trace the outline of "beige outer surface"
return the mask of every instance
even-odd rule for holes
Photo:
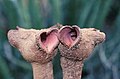
[[[63,79],[80,79],[81,77],[83,64],[82,61],[76,61],[70,60],[64,57],[61,57],[61,64],[63,72]]]
[[[81,34],[80,41],[77,42],[79,43],[77,43],[72,47],[69,49],[70,48],[65,45],[64,44],[64,43],[59,44],[59,47],[58,45],[61,55],[61,66],[63,70],[63,76],[64,78],[62,79],[80,79],[81,77],[83,63],[81,62],[84,62],[85,59],[89,57],[89,54],[90,56],[92,52],[96,45],[97,45],[105,40],[105,35],[104,33],[99,31],[99,30],[92,28],[83,28],[85,29],[81,29],[80,32]]]
[[[17,48],[21,53],[24,58],[32,64],[33,69],[34,79],[53,79],[53,74],[52,63],[52,59],[55,55],[57,53],[57,49],[55,48],[52,52],[51,54],[46,53],[44,49],[39,48],[39,47],[36,41],[36,35],[43,31],[47,30],[46,29],[42,30],[28,29],[23,29],[18,27],[17,30],[10,30],[8,33],[8,37],[10,44]],[[73,46],[70,49],[64,45],[64,43],[59,45],[59,49],[61,53],[61,64],[63,71],[63,79],[80,79],[81,77],[83,63],[82,63],[91,53],[97,44],[98,44],[104,41],[105,39],[105,34],[102,32],[93,28],[83,28],[85,29],[80,29],[81,37],[80,35],[80,40]],[[62,26],[61,24],[59,28],[63,27]],[[51,29],[55,28],[56,27],[52,27]],[[59,26],[59,23],[58,25],[55,26]]]
[[[25,60],[31,63],[33,68],[33,71],[34,79],[53,79],[53,75],[52,60],[54,56],[55,56],[57,52],[57,48],[55,47],[53,51],[51,53],[47,53],[44,49],[40,48],[40,46],[38,46],[39,41],[38,43],[36,37],[36,36],[40,35],[38,34],[42,32],[50,31],[55,28],[47,29],[38,30],[32,29],[25,29],[17,27],[17,30],[10,30],[8,33],[8,39],[11,45],[17,48],[21,53]]]
[[[33,70],[34,78],[35,79],[53,79],[53,68],[52,61],[49,62],[44,64],[34,63],[32,63]]]

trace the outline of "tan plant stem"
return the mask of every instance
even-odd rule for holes
[[[11,45],[17,48],[21,53],[21,54],[25,60],[32,64],[34,79],[53,79],[53,71],[52,60],[55,55],[56,55],[57,51],[57,47],[59,43],[59,41],[57,37],[57,32],[59,31],[55,28],[51,28],[38,30],[32,29],[26,29],[18,27],[17,26],[16,30],[10,30],[8,33],[8,39]],[[53,43],[50,42],[53,41]]]
[[[63,79],[81,79],[82,70],[83,62],[87,58],[91,55],[92,52],[96,45],[98,45],[98,44],[103,42],[105,39],[105,34],[94,28],[87,28],[81,29],[77,26],[62,26],[64,27],[60,28],[59,35],[59,39],[61,43],[60,43],[58,47],[60,51],[62,57],[61,58],[61,64],[63,72]]]
[[[52,67],[53,69],[52,61],[49,62],[44,64],[36,63],[37,62],[32,63],[33,73],[34,79],[53,79],[53,71]]]
[[[82,69],[83,66],[83,62],[81,61],[76,61],[68,59],[64,57],[61,57],[61,64],[63,72],[63,79],[81,79]]]

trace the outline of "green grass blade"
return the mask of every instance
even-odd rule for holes
[[[28,0],[18,0],[16,1],[12,0],[14,1],[11,0],[11,3],[12,1],[15,6],[18,14],[19,20],[19,26],[21,26],[27,28],[31,28],[31,20],[28,8]]]
[[[0,72],[1,70],[0,74],[1,73],[3,78],[1,79],[13,79],[10,72],[5,60],[4,60],[2,56],[0,54],[0,64],[1,62],[0,67]]]
[[[99,12],[96,19],[95,24],[96,29],[97,28],[102,28],[100,27],[104,25],[103,24],[109,11],[111,6],[113,2],[113,0],[105,0],[101,2],[101,5],[99,9]]]
[[[39,29],[44,27],[43,26],[42,17],[41,18],[42,14],[41,16],[40,5],[40,1],[38,0],[29,0],[29,11],[31,16],[31,20],[33,28]]]
[[[83,7],[81,11],[82,11],[80,14],[78,24],[80,27],[87,27],[85,25],[86,21],[88,18],[88,16],[91,10],[95,0],[91,0],[86,2],[85,1],[85,5],[83,5]]]
[[[62,21],[61,10],[61,1],[59,0],[51,0],[52,13],[53,17],[53,22],[54,24],[59,23],[63,22]]]
[[[15,28],[18,24],[18,15],[16,9],[14,5],[11,1],[12,0],[2,0],[3,7],[3,11],[5,15],[5,17],[7,20],[8,24],[7,25],[11,27],[9,28]]]
[[[92,9],[89,15],[86,23],[85,26],[90,27],[96,27],[94,25],[97,17],[98,15],[96,14],[98,14],[101,1],[102,0],[97,0],[96,2],[95,0],[93,7],[92,5]]]

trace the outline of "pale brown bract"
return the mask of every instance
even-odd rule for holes
[[[66,42],[65,43],[61,37],[63,36],[58,36],[61,38],[59,38],[61,42],[60,46],[59,44],[59,49],[61,53],[61,55],[66,57],[70,59],[77,60],[82,60],[88,57],[91,53],[96,45],[97,45],[105,40],[105,34],[102,32],[101,32],[98,30],[94,28],[85,28],[78,30],[80,31],[79,33],[81,34],[77,35],[77,36],[75,40],[72,41],[74,42],[70,42],[74,44],[70,44],[73,46],[68,46],[65,44]],[[67,28],[65,27],[69,28],[70,27],[71,29],[71,26],[66,26],[62,28]],[[64,37],[67,39],[69,38]],[[66,30],[65,32],[67,32]]]
[[[105,34],[94,28],[82,28],[82,29],[75,25],[74,26],[70,26],[66,25],[67,26],[62,26],[61,24],[57,24],[51,27],[52,28],[38,30],[32,29],[24,29],[19,27],[18,26],[16,30],[10,30],[8,33],[8,39],[11,45],[15,47],[20,51],[22,55],[25,59],[26,60],[32,64],[33,69],[34,79],[53,79],[53,73],[52,60],[56,54],[57,52],[57,48],[59,48],[61,56],[61,65],[63,73],[63,79],[80,79],[81,77],[82,69],[84,60],[90,56],[96,45],[97,45],[105,40]]]
[[[46,47],[42,48],[42,46],[39,46],[43,43],[40,44],[38,41],[39,38],[40,40],[40,35],[42,32],[51,31],[54,29],[48,29],[50,30],[46,29],[42,30],[28,29],[19,28],[16,30],[10,30],[8,33],[8,37],[10,44],[17,48],[18,48],[18,49],[21,53],[24,58],[28,61],[31,62],[35,62],[44,63],[50,61],[53,57],[56,52],[56,51],[55,47],[56,48],[59,42],[58,39],[53,46],[52,51],[46,52],[47,49],[44,48]],[[53,52],[54,50],[55,52]]]
[[[57,37],[58,31],[58,29],[56,28],[51,28],[38,30],[32,29],[24,29],[19,27],[18,26],[16,30],[10,30],[8,33],[8,39],[11,45],[17,48],[21,53],[25,60],[31,63],[33,68],[34,79],[53,79],[53,75],[52,62],[53,57],[56,55],[57,51],[57,47],[59,43],[59,41]]]
[[[81,29],[77,26],[73,27],[75,26],[64,26],[60,29],[59,34],[59,39],[61,43],[60,43],[58,47],[60,51],[61,57],[61,64],[63,72],[63,79],[80,79],[81,77],[83,63],[85,59],[89,57],[89,54],[90,56],[92,52],[96,45],[98,45],[98,44],[103,42],[105,39],[105,34],[94,28],[85,28]],[[75,29],[73,28],[78,27]],[[66,30],[63,29],[68,29]],[[72,33],[73,32],[75,33]],[[67,44],[68,43],[70,44]]]

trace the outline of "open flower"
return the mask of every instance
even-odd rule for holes
[[[82,60],[88,57],[96,45],[104,41],[105,39],[105,35],[104,33],[99,31],[99,30],[92,28],[87,28],[81,29],[77,26],[71,26],[73,27],[69,26],[64,26],[60,29],[59,34],[59,39],[61,43],[59,46],[59,49],[61,53],[61,55],[66,57],[70,59],[78,60]]]
[[[19,27],[18,26],[16,30],[10,30],[8,33],[8,39],[11,45],[12,45],[18,49],[21,53],[24,58],[32,64],[33,69],[34,79],[53,79],[53,72],[52,61],[51,61],[54,56],[56,55],[57,51],[57,47],[59,43],[59,41],[57,37],[58,33],[58,29],[54,28],[43,29],[39,30],[31,29],[24,29]]]
[[[92,52],[96,45],[97,45],[105,40],[105,35],[104,33],[99,31],[99,30],[92,28],[87,28],[81,29],[77,26],[63,26],[59,31],[59,39],[61,43],[60,43],[58,47],[59,47],[60,52],[61,56],[61,65],[63,72],[63,79],[80,79],[81,77],[83,62]]]

